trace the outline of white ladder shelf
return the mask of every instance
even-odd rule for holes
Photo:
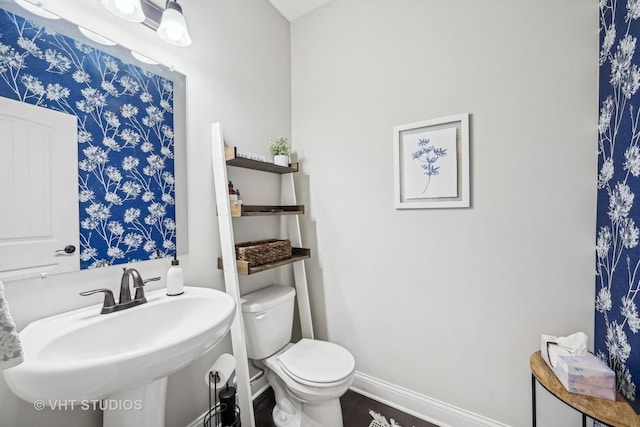
[[[241,308],[238,268],[236,259],[231,207],[228,195],[227,165],[233,165],[234,161],[228,161],[221,124],[216,122],[212,126],[212,161],[221,246],[222,263],[226,292],[234,298],[237,308],[234,320],[230,328],[234,356],[237,362],[236,371],[238,402],[243,427],[255,427],[249,367]],[[305,266],[303,261],[292,262],[295,282],[302,337],[314,338]],[[284,172],[297,171],[297,163],[294,170],[263,162],[238,160],[236,166],[278,173],[282,173],[281,200],[282,205],[297,206],[293,174]],[[303,247],[298,214],[286,215],[288,236],[293,247],[298,248]]]

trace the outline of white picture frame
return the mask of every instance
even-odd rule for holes
[[[470,207],[469,162],[469,112],[445,117],[394,126],[394,202],[396,209],[459,208]]]

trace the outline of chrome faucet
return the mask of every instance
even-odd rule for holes
[[[125,268],[123,271],[123,275],[121,281],[119,300],[119,305],[126,304],[133,302],[131,298],[129,279],[133,277],[133,286],[136,291],[135,300],[133,301],[141,301],[137,305],[147,302],[143,290],[144,283],[140,274],[136,269],[130,268]]]
[[[130,268],[124,268],[120,288],[119,300],[116,305],[111,289],[103,288],[82,292],[79,294],[83,296],[91,295],[100,292],[104,292],[105,296],[101,314],[106,314],[115,312],[143,304],[147,302],[143,287],[147,282],[160,280],[160,277],[155,277],[147,280],[143,280],[141,275],[136,269]],[[133,286],[135,290],[135,295],[133,300],[131,299],[130,284],[130,278],[133,278]]]

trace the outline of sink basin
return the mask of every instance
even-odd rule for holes
[[[4,371],[5,378],[11,390],[22,399],[32,402],[39,400],[47,402],[63,400],[79,401],[86,400],[94,401],[111,397],[122,391],[142,387],[164,377],[166,386],[166,376],[182,368],[216,345],[227,333],[235,316],[235,301],[226,293],[206,288],[185,287],[183,295],[168,297],[164,289],[147,293],[148,303],[111,314],[100,315],[101,305],[92,306],[35,321],[22,330],[20,334],[24,349],[24,363]]]

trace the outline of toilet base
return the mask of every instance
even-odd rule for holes
[[[328,426],[337,427],[343,427],[343,420],[340,402],[339,399],[332,399],[320,402],[308,403],[303,403],[302,420],[301,427],[324,427]]]
[[[343,427],[342,413],[339,399],[330,399],[319,404],[303,403],[301,411],[292,413],[285,411],[276,404],[272,413],[273,420],[276,427]]]
[[[284,411],[276,404],[273,409],[272,416],[274,423],[277,427],[300,427],[301,423],[300,414],[294,414],[288,413]]]
[[[278,427],[343,427],[342,412],[339,397],[314,401],[301,401],[293,396],[275,373],[267,368],[267,378],[269,383],[274,391],[276,404],[272,413],[274,424]]]

